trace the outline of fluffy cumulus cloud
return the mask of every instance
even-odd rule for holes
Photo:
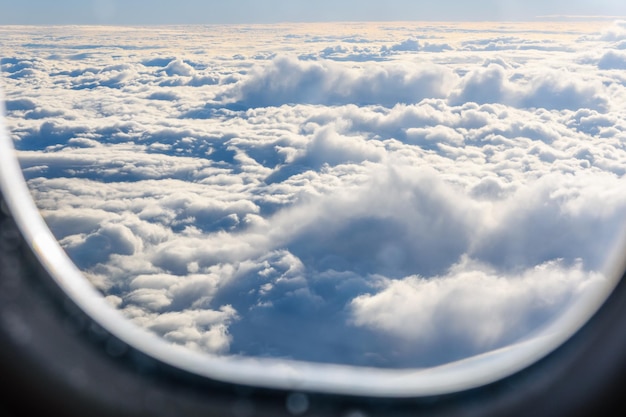
[[[471,102],[482,103],[501,103],[517,107],[530,107],[561,110],[566,109],[572,110],[582,108],[605,110],[608,103],[608,99],[598,79],[590,80],[568,70],[549,70],[536,74],[530,74],[527,80],[521,83],[510,80],[510,75],[505,68],[498,64],[490,64],[485,68],[477,69],[466,76],[457,91],[452,93],[450,99],[455,103]],[[606,56],[600,61],[600,65],[605,66]],[[609,62],[616,59],[608,57]]]
[[[449,351],[441,354],[439,360],[446,358],[452,351],[461,357],[469,352],[482,352],[505,342],[515,342],[521,334],[528,334],[537,328],[537,321],[556,314],[571,300],[602,280],[600,274],[584,272],[581,265],[563,266],[560,261],[550,261],[516,274],[505,274],[495,271],[493,267],[463,258],[443,275],[427,278],[413,276],[400,280],[391,280],[384,283],[381,290],[375,294],[360,295],[351,301],[354,324],[375,329],[391,338],[404,341],[396,345],[396,355],[421,354],[425,351],[432,355],[432,345],[448,346]]]
[[[606,29],[602,30],[600,39],[607,41],[621,41],[626,40],[626,21],[622,20],[616,22]]]
[[[128,318],[173,343],[213,355],[274,357],[394,368],[433,366],[486,352],[529,338],[580,299],[607,285],[614,247],[621,239],[626,211],[626,89],[623,21],[610,25],[571,23],[556,37],[535,26],[508,24],[493,26],[382,24],[335,25],[332,31],[316,26],[239,27],[93,28],[0,28],[6,41],[1,66],[6,93],[7,121],[33,196],[61,245],[108,301]]]
[[[358,68],[338,64],[332,61],[302,61],[292,57],[285,56],[274,59],[270,64],[253,70],[243,82],[236,84],[225,95],[230,96],[240,105],[249,108],[272,106],[279,106],[283,104],[314,104],[335,105],[355,103],[359,105],[378,104],[390,106],[396,103],[411,103],[418,102],[425,98],[445,96],[446,88],[453,80],[453,74],[444,67],[434,67],[407,63],[365,64]]]

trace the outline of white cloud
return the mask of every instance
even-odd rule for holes
[[[350,304],[355,325],[373,328],[385,332],[398,350],[412,350],[414,355],[431,354],[440,346],[463,346],[476,353],[503,346],[517,339],[520,334],[529,334],[557,314],[584,291],[590,291],[589,286],[601,285],[604,279],[600,274],[585,272],[579,263],[567,268],[558,261],[551,261],[528,269],[516,275],[504,275],[483,264],[464,258],[460,263],[453,265],[445,275],[428,278],[414,276],[399,280],[387,281],[379,293],[357,296]]]
[[[606,41],[610,41],[612,42],[626,40],[626,21],[620,20],[613,23],[613,25],[603,31],[600,39]]]
[[[451,103],[460,104],[467,101],[481,103],[501,103],[517,107],[543,108],[560,110],[565,109],[573,110],[581,108],[587,108],[605,111],[609,101],[605,89],[599,80],[586,80],[576,73],[564,70],[554,71],[545,71],[541,74],[531,74],[530,79],[522,83],[516,83],[510,80],[511,74],[501,66],[496,64],[491,64],[486,68],[480,68],[469,74],[463,79],[459,88],[451,96]]]
[[[231,341],[231,337],[228,332],[228,324],[237,318],[236,313],[230,306],[224,306],[218,310],[187,310],[179,312],[162,313],[154,316],[147,320],[143,320],[142,324],[166,339],[185,346],[191,349],[212,354],[222,354],[228,352]]]
[[[620,69],[626,69],[626,53],[621,52],[617,51],[609,50],[602,56],[598,63],[598,67],[603,70]]]
[[[193,75],[194,71],[193,67],[183,61],[179,59],[174,59],[164,67],[164,71],[167,75],[171,76],[175,75],[184,76],[189,76]]]
[[[329,61],[300,61],[292,57],[284,56],[274,59],[270,64],[253,69],[249,77],[237,84],[226,94],[244,108],[271,106],[300,103],[333,105],[355,103],[360,105],[379,104],[389,106],[399,103],[414,103],[426,98],[445,96],[450,85],[455,79],[454,74],[445,68],[428,65],[415,66],[404,64],[394,64],[376,65],[366,64],[361,68],[352,68]]]
[[[440,52],[453,49],[450,45],[446,44],[436,44],[427,42],[423,42],[418,39],[410,38],[400,42],[392,45],[388,47],[386,45],[381,48],[381,52],[384,54],[396,52],[417,52],[421,51],[426,52]]]

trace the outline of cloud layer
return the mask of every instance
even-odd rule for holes
[[[6,92],[7,119],[35,200],[62,246],[104,296],[130,319],[171,341],[209,354],[278,357],[384,367],[432,366],[486,352],[532,336],[581,297],[605,285],[613,249],[622,236],[626,211],[626,132],[623,22],[608,28],[571,24],[556,37],[525,25],[489,26],[380,24],[304,28],[285,25],[269,32],[266,27],[120,28],[110,32],[95,28],[86,34],[77,28],[2,28],[9,40],[1,62]]]

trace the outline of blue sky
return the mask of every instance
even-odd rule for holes
[[[0,24],[173,24],[192,23],[196,24],[211,23],[262,23],[296,21],[352,21],[357,20],[370,21],[393,20],[526,20],[545,15],[597,15],[626,16],[626,2],[606,0],[587,1],[577,0],[556,0],[552,1],[530,0],[523,1],[509,0],[480,0],[472,1],[458,0],[438,1],[416,0],[367,0],[353,1],[319,0],[314,2],[302,0],[269,0],[265,1],[245,0],[218,1],[212,0],[180,0],[175,2],[164,0],[61,0],[52,2],[47,0],[0,0]]]

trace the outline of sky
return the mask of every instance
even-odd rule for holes
[[[455,0],[440,1],[416,0],[388,0],[384,1],[370,0],[350,1],[320,0],[313,2],[301,0],[240,0],[226,1],[186,0],[180,1],[150,0],[63,0],[52,2],[44,0],[31,0],[17,1],[0,0],[0,24],[100,24],[123,25],[166,24],[251,23],[262,23],[308,21],[338,21],[437,20],[441,21],[456,20],[531,20],[544,15],[626,16],[626,5],[619,1],[607,0],[586,1],[580,0],[555,0],[551,1],[531,0],[520,1],[510,0],[477,0],[473,1]]]
[[[613,252],[623,235],[626,210],[626,21],[576,23],[369,23],[146,27],[0,27],[6,120],[33,197],[59,243],[108,302],[133,322],[175,344],[210,355],[268,357],[393,368],[434,366],[495,350],[532,337],[572,304],[607,285]]]

